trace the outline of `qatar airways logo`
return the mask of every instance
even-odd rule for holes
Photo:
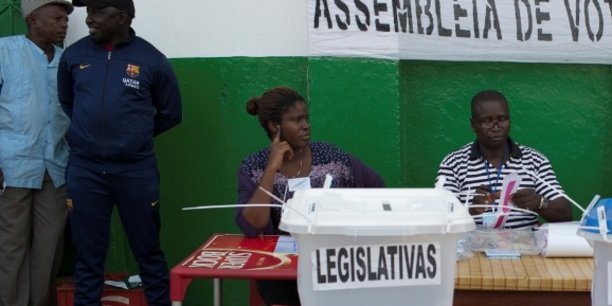
[[[123,78],[122,80],[125,86],[133,88],[138,89],[140,88],[139,83],[139,81],[135,79],[139,76],[140,72],[140,66],[132,64],[127,64],[125,71],[127,75],[130,78]]]
[[[139,81],[134,79],[128,78],[123,78],[122,80],[125,86],[133,88],[138,89],[140,88],[139,83]]]

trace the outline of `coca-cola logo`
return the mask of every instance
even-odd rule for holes
[[[244,249],[238,250],[234,249],[214,248],[207,248],[201,252],[185,265],[190,268],[230,269],[235,270],[240,269],[257,270],[274,269],[282,266],[291,264],[291,259],[289,254],[276,253],[267,251],[251,250]]]

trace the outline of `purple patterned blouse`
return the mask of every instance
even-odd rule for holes
[[[312,154],[312,164],[309,175],[312,188],[322,188],[327,173],[334,177],[331,188],[379,188],[384,187],[384,182],[379,175],[356,158],[344,152],[334,145],[323,142],[311,142],[310,147]],[[247,203],[259,184],[269,157],[269,147],[243,158],[238,173],[238,181],[239,204]],[[235,218],[237,225],[246,236],[256,236],[260,234],[286,234],[279,229],[281,208],[271,208],[271,222],[263,229],[254,228],[242,215],[242,208],[237,208]],[[288,178],[278,171],[275,176],[274,181],[273,194],[281,199],[290,199],[293,194],[287,190]],[[274,199],[272,203],[278,203]]]

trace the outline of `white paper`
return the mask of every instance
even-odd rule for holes
[[[503,228],[504,225],[509,213],[511,212],[511,209],[514,205],[511,200],[511,196],[518,188],[520,184],[522,179],[520,175],[514,172],[505,176],[503,180],[498,207],[496,211],[499,215],[498,219],[495,225],[495,228]]]
[[[281,235],[280,237],[279,235],[275,248],[274,253],[291,254],[297,254],[298,252],[298,247],[294,237]]]
[[[521,176],[514,172],[504,177],[502,182],[502,186],[499,203],[500,203],[500,207],[504,213],[508,211],[507,207],[515,206],[511,200],[511,195],[517,191],[520,184],[522,180]]]
[[[289,191],[293,192],[297,190],[311,189],[311,182],[309,177],[302,177],[298,178],[288,179],[288,185]]]
[[[547,232],[545,236],[546,242],[544,249],[543,247],[542,255],[546,257],[593,257],[593,249],[584,237],[577,235],[578,228],[580,226],[578,222],[561,222],[559,223],[548,223],[543,225],[541,229]]]
[[[105,279],[104,284],[115,287],[125,289],[129,289],[137,287],[142,286],[142,281],[139,275],[137,273],[136,275],[132,275],[127,278],[128,279],[116,280],[106,280]]]
[[[124,289],[128,289],[128,284],[124,281],[106,280],[105,279],[104,284],[115,287]]]

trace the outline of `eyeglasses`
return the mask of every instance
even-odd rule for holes
[[[501,128],[505,128],[509,126],[510,118],[506,117],[502,117],[495,120],[490,119],[486,119],[478,122],[478,125],[482,128],[488,129],[492,128],[496,125]]]

